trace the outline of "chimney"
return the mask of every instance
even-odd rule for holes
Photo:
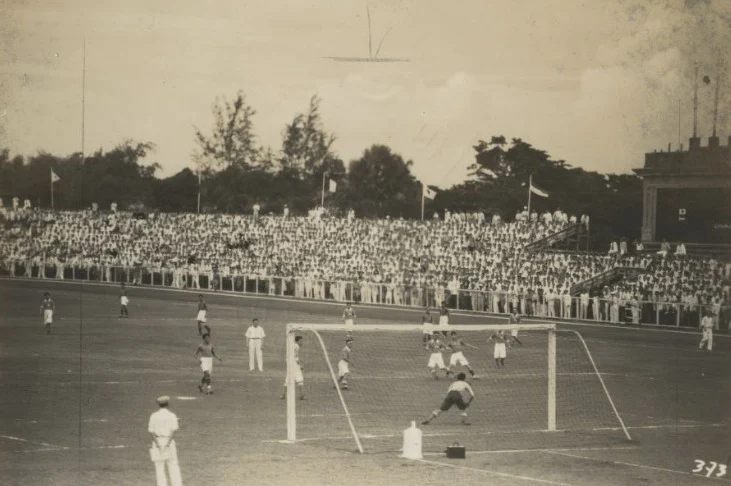
[[[692,151],[697,149],[700,148],[700,138],[696,136],[694,136],[689,139],[689,151]]]
[[[671,152],[671,143],[668,143],[668,150],[666,151]]]
[[[715,136],[710,136],[708,142],[708,147],[716,149],[720,146],[720,141],[719,137]]]

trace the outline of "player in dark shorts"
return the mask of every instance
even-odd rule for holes
[[[470,385],[465,381],[467,376],[463,373],[459,373],[456,380],[449,387],[447,394],[440,407],[432,412],[428,419],[422,421],[422,425],[427,425],[442,412],[448,411],[451,407],[456,405],[461,412],[462,419],[461,423],[464,425],[471,425],[467,420],[467,412],[466,410],[474,398],[475,395]],[[465,400],[465,394],[469,394],[469,399]]]

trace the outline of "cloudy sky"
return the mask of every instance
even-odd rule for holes
[[[233,97],[240,88],[256,111],[255,126],[261,145],[280,148],[282,127],[297,113],[306,110],[310,96],[320,95],[325,126],[338,137],[334,148],[347,163],[372,143],[385,143],[414,163],[414,173],[428,183],[446,187],[463,180],[473,159],[472,144],[495,135],[521,138],[574,166],[618,174],[643,165],[643,153],[687,141],[692,129],[693,62],[715,82],[718,51],[727,56],[731,45],[731,0],[373,0],[213,0],[206,2],[187,0],[0,0],[0,145],[25,156],[43,150],[60,155],[80,151],[82,74],[82,45],[86,40],[86,150],[109,149],[125,138],[154,142],[158,148],[149,160],[161,163],[165,177],[191,165],[194,125],[206,130],[212,125],[211,106],[217,96]],[[379,57],[409,58],[409,63],[337,63],[326,56],[368,56],[367,2],[370,6],[374,44],[390,29]],[[700,84],[699,135],[710,135],[714,85]],[[731,84],[725,76],[718,134],[725,140],[731,130]]]

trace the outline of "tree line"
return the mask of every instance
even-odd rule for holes
[[[173,212],[193,212],[197,210],[200,176],[201,212],[248,213],[257,202],[263,213],[280,213],[286,204],[293,214],[304,214],[319,204],[324,182],[326,194],[325,205],[332,213],[343,214],[352,208],[359,217],[420,218],[422,186],[412,173],[413,161],[404,158],[386,145],[376,144],[365,149],[360,157],[346,164],[332,149],[336,136],[325,129],[320,112],[320,99],[312,97],[306,112],[297,114],[283,128],[281,147],[277,150],[259,145],[254,128],[255,111],[247,102],[244,93],[239,92],[230,100],[217,98],[212,107],[214,123],[209,134],[195,127],[196,150],[192,154],[193,165],[168,178],[158,178],[159,164],[146,162],[154,155],[154,143],[125,140],[107,152],[101,149],[82,157],[80,153],[62,156],[42,152],[28,157],[12,156],[8,148],[0,150],[0,194],[7,204],[12,196],[30,199],[33,205],[50,206],[50,169],[62,179],[54,185],[54,204],[57,209],[77,209],[89,207],[95,202],[103,208],[116,201],[121,208]],[[594,239],[603,241],[620,237],[637,238],[641,220],[641,181],[636,175],[606,175],[573,167],[518,138],[508,140],[503,136],[494,136],[473,145],[475,161],[471,166],[469,179],[446,190],[438,190],[434,200],[426,200],[426,216],[442,211],[470,212],[479,211],[509,219],[526,205],[529,177],[549,193],[549,199],[532,196],[531,208],[539,211],[561,209],[571,214],[590,214],[593,223]],[[329,179],[337,184],[336,193],[329,193]]]

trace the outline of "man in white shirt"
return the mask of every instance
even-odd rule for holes
[[[262,346],[265,335],[263,328],[259,326],[258,319],[254,318],[251,326],[247,329],[245,337],[246,337],[249,356],[249,371],[255,371],[255,360],[258,367],[258,371],[263,372],[263,361]]]
[[[707,350],[712,352],[713,338],[713,318],[706,312],[702,319],[699,327],[700,327],[702,334],[702,339],[699,345],[699,349],[703,349],[707,342]]]
[[[156,472],[157,486],[167,486],[166,467],[169,475],[171,486],[182,486],[182,479],[177,454],[176,444],[173,438],[174,434],[178,429],[178,417],[168,409],[170,397],[162,396],[157,399],[159,410],[151,414],[148,425],[148,432],[152,434],[153,440],[150,450],[150,456],[155,465]]]
[[[587,319],[589,302],[589,298],[590,298],[588,290],[584,290],[580,295],[579,319],[583,320]]]

